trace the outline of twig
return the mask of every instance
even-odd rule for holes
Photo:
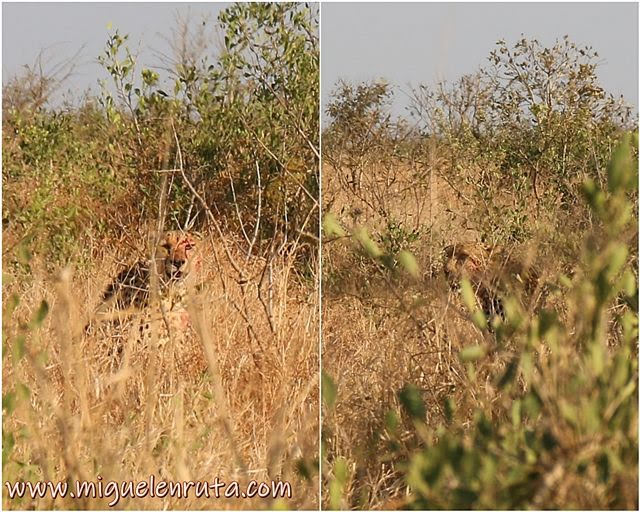
[[[207,215],[213,224],[221,240],[223,239],[223,233],[217,220],[204,200],[194,187],[190,180],[187,177],[183,168],[179,168],[181,175],[185,183],[191,192],[198,200],[201,204]],[[246,282],[246,277],[242,269],[239,268],[231,254],[226,244],[222,244],[229,262],[233,268],[238,274],[240,283]],[[180,145],[173,121],[171,123],[174,136],[178,149],[179,155],[181,155]]]
[[[261,221],[262,195],[261,180],[261,176],[259,164],[256,157],[256,174],[257,178],[258,198],[258,202],[257,217],[254,230],[254,234],[249,246],[247,253],[247,262],[252,250],[257,238],[259,232],[259,228]]]

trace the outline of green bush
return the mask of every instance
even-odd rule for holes
[[[507,322],[497,330],[495,346],[488,348],[494,357],[503,356],[508,363],[504,371],[491,380],[499,393],[495,400],[486,399],[475,411],[471,428],[461,426],[453,410],[445,423],[432,432],[422,427],[424,447],[411,455],[406,468],[407,484],[411,490],[411,506],[416,509],[637,508],[638,422],[637,309],[629,306],[615,310],[611,319],[612,307],[619,298],[631,306],[637,304],[637,278],[629,255],[638,250],[626,240],[637,226],[630,198],[637,190],[637,165],[632,155],[631,136],[626,136],[610,164],[607,193],[592,182],[585,183],[585,192],[592,210],[600,218],[601,226],[587,239],[582,269],[571,282],[567,291],[570,316],[563,322],[556,311],[546,310],[530,317],[515,309],[507,309]],[[469,366],[468,379],[472,386],[478,378],[475,369],[488,351],[470,350],[480,347],[475,345],[460,352]],[[410,416],[418,423],[424,421],[423,406],[418,407],[401,394],[400,398]],[[620,327],[621,337],[613,344],[608,325],[612,320]]]
[[[537,40],[522,38],[511,46],[501,39],[488,58],[488,66],[451,84],[444,82],[431,86],[421,85],[414,89],[411,110],[424,132],[446,142],[451,151],[452,164],[449,179],[472,185],[475,191],[478,214],[474,220],[485,233],[506,217],[510,225],[501,235],[501,240],[522,240],[532,235],[533,223],[526,222],[528,217],[550,221],[543,213],[560,209],[574,216],[581,207],[580,184],[587,177],[604,184],[606,165],[622,131],[635,129],[636,123],[629,105],[605,91],[599,83],[597,75],[598,53],[588,46],[578,46],[566,36],[550,47],[544,47]],[[502,195],[507,189],[514,198],[494,209],[490,206],[494,197]],[[588,213],[581,210],[581,218]]]
[[[217,213],[221,223],[236,232],[257,233],[263,251],[277,234],[285,239],[315,233],[317,224],[319,51],[317,6],[286,4],[234,4],[220,12],[217,26],[225,35],[225,47],[218,59],[212,62],[206,49],[186,48],[195,55],[202,49],[200,60],[183,55],[167,58],[165,74],[141,68],[129,46],[128,36],[115,30],[107,40],[104,52],[97,58],[110,78],[101,82],[101,95],[80,100],[80,106],[50,106],[45,98],[37,102],[17,101],[28,96],[34,80],[15,80],[5,86],[3,179],[5,194],[3,217],[16,244],[29,243],[31,251],[55,265],[77,258],[87,237],[120,237],[124,231],[138,232],[161,216],[173,227],[206,223],[205,207]],[[160,196],[166,194],[165,209],[160,211]],[[193,187],[205,204],[193,197]],[[194,28],[184,25],[187,34]]]

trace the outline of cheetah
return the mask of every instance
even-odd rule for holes
[[[192,333],[192,327],[187,309],[187,296],[190,290],[195,290],[202,278],[203,238],[195,232],[168,231],[162,235],[154,256],[154,261],[141,260],[121,271],[107,287],[95,312],[95,317],[101,328],[102,337],[117,341],[117,349],[120,353],[126,339],[131,336],[144,347],[149,344],[155,326],[158,333],[157,344],[160,348],[172,340],[179,343]]]
[[[206,255],[206,247],[201,236],[195,232],[169,231],[162,234],[151,259],[138,261],[120,272],[106,288],[90,322],[85,329],[86,347],[91,347],[91,355],[98,363],[94,368],[96,396],[109,398],[111,404],[105,413],[109,422],[121,423],[134,411],[141,411],[147,402],[151,382],[159,395],[168,396],[174,393],[178,382],[199,382],[206,378],[208,366],[203,345],[189,313],[195,300],[202,298],[201,287],[205,284],[203,268]],[[159,373],[146,373],[153,368]],[[153,374],[153,381],[147,380]]]
[[[165,299],[171,297],[183,299],[185,289],[189,283],[193,281],[202,269],[202,262],[201,247],[202,237],[198,234],[192,232],[168,231],[162,236],[155,255],[155,266],[158,282],[158,291],[161,298]],[[152,268],[148,261],[141,260],[122,271],[118,275],[109,285],[103,294],[99,310],[102,311],[113,306],[117,309],[122,310],[131,307],[142,309],[148,306],[151,294]]]
[[[447,246],[444,251],[444,263],[443,270],[450,287],[454,290],[458,290],[461,279],[465,278],[469,280],[475,292],[479,304],[485,315],[489,321],[497,317],[504,321],[505,315],[503,300],[505,296],[510,294],[516,286],[522,291],[520,295],[527,296],[535,295],[540,277],[538,270],[528,260],[522,249],[509,249],[499,246],[491,246],[479,243],[460,243]]]

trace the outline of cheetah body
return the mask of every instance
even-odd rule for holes
[[[444,263],[443,268],[445,276],[451,288],[457,290],[462,279],[467,279],[470,283],[480,306],[488,319],[499,317],[504,320],[505,314],[504,310],[503,299],[513,291],[514,286],[518,286],[522,290],[521,296],[526,296],[534,293],[538,284],[539,274],[536,268],[531,264],[523,247],[517,250],[496,246],[490,246],[479,243],[461,243],[447,246],[444,251]]]
[[[121,343],[131,336],[143,346],[147,346],[156,332],[158,346],[163,346],[172,340],[179,342],[192,333],[192,328],[187,307],[189,291],[194,289],[202,275],[202,240],[200,236],[191,232],[169,231],[162,236],[152,260],[141,260],[120,272],[108,286],[96,311],[96,316],[100,321],[103,338],[120,338]]]

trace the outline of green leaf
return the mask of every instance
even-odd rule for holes
[[[272,505],[272,509],[278,511],[284,511],[289,510],[289,505],[285,499],[281,498],[277,498],[273,503]]]
[[[40,327],[49,312],[49,308],[48,303],[44,300],[42,300],[38,309],[34,315],[30,324],[31,328],[36,328]]]
[[[323,401],[328,408],[332,408],[335,404],[337,397],[337,387],[335,383],[331,377],[323,371],[321,379]]]
[[[406,250],[402,250],[397,256],[398,261],[408,274],[409,273],[413,278],[418,278],[420,274],[419,267],[416,259],[413,254]]]
[[[627,259],[628,253],[628,249],[625,244],[620,243],[616,243],[611,246],[609,250],[609,255],[607,269],[610,281],[621,270],[625,263]]]
[[[630,367],[629,363],[630,359],[630,355],[628,350],[624,350],[615,355],[612,376],[610,383],[613,390],[618,390],[625,386],[629,380],[630,374]]]
[[[596,340],[591,344],[589,352],[589,359],[591,372],[593,376],[598,377],[603,373],[605,366],[606,349],[602,345],[599,341]]]
[[[13,362],[16,363],[20,361],[24,355],[26,351],[26,340],[24,335],[18,335],[15,340],[13,344],[13,348],[12,353]]]
[[[533,357],[530,351],[527,350],[522,353],[520,357],[520,367],[522,375],[526,383],[530,382],[534,369],[534,364]]]
[[[342,484],[346,484],[349,477],[349,469],[347,465],[347,460],[343,457],[338,457],[333,467],[333,473],[336,479]]]
[[[365,228],[358,228],[354,233],[354,237],[360,244],[368,256],[374,259],[380,258],[383,254],[382,250],[378,246],[369,236]]]
[[[521,400],[517,399],[512,403],[511,413],[511,417],[513,426],[517,428],[520,427],[522,419],[522,405]]]
[[[2,461],[3,467],[7,463],[15,445],[15,439],[13,433],[5,433],[3,428],[2,443]]]
[[[498,388],[502,389],[513,381],[516,375],[519,364],[519,358],[516,357],[510,361],[505,371],[500,379],[498,383]]]
[[[399,421],[397,414],[393,411],[388,411],[385,417],[385,426],[388,431],[395,434]]]
[[[16,385],[16,390],[18,398],[23,399],[28,399],[31,393],[30,388],[28,387],[24,384],[20,382],[19,381]]]
[[[487,319],[485,314],[482,310],[478,309],[472,313],[471,318],[473,322],[479,329],[483,330],[487,329],[488,325]]]
[[[532,387],[529,392],[527,392],[522,401],[523,406],[523,410],[531,419],[535,419],[538,415],[542,407],[542,401],[536,389]]]
[[[7,301],[7,304],[4,312],[5,318],[5,323],[9,319],[19,304],[20,300],[18,295],[14,293],[15,294],[11,294]],[[7,282],[6,277],[4,282]]]
[[[334,478],[330,481],[329,488],[330,508],[333,510],[338,510],[342,509],[342,503],[343,495],[348,479],[348,468],[346,459],[340,456],[335,462],[333,468]]]
[[[477,309],[477,304],[476,297],[471,284],[467,278],[463,278],[460,282],[461,294],[465,305],[469,310],[473,312]]]
[[[472,362],[478,360],[486,356],[487,348],[483,345],[472,345],[466,347],[460,351],[459,357],[462,362]]]
[[[615,149],[607,169],[607,175],[608,179],[607,184],[610,192],[615,193],[620,189],[625,190],[633,177],[633,157],[630,144],[631,142],[631,134],[625,133],[617,147]]]
[[[603,483],[607,483],[610,477],[610,468],[609,459],[606,452],[600,454],[595,460],[599,480]]]
[[[2,400],[2,407],[9,415],[14,411],[17,400],[17,396],[15,392],[8,392],[3,395]]]
[[[456,405],[455,400],[451,397],[447,397],[444,401],[444,408],[445,420],[450,424],[453,420],[455,415],[456,409]]]
[[[411,384],[406,384],[398,393],[398,397],[402,405],[409,416],[415,419],[422,420],[426,419],[426,409],[420,392],[418,388]]]
[[[598,216],[602,217],[605,207],[606,198],[604,193],[592,179],[586,179],[582,186],[582,192],[591,208]]]
[[[324,216],[323,221],[323,231],[326,236],[344,237],[347,233],[342,227],[337,219],[333,214],[329,212]]]
[[[522,323],[524,316],[520,305],[517,300],[513,297],[507,297],[501,302],[504,308],[505,314],[505,318],[512,328],[516,329]]]
[[[313,469],[312,465],[307,462],[303,457],[299,457],[295,463],[296,473],[301,476],[304,480],[311,481],[312,477]]]
[[[602,413],[603,413],[599,397],[596,396],[584,402],[582,409],[584,423],[587,432],[594,434],[600,430],[602,419]]]
[[[551,451],[558,446],[558,442],[553,434],[550,430],[546,429],[542,436],[542,445],[545,450]]]
[[[621,279],[621,283],[622,289],[627,296],[631,298],[635,296],[637,292],[637,287],[636,278],[633,272],[628,268],[624,273]]]

